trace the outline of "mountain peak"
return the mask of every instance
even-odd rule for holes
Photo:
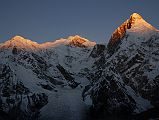
[[[17,36],[15,36],[12,38],[10,39],[13,40],[24,40],[26,39],[21,36],[15,35]]]
[[[142,34],[145,33],[147,34],[149,32],[155,31],[159,31],[158,30],[146,21],[144,20],[142,16],[137,13],[133,13],[130,17],[128,21],[129,23],[130,25],[131,23],[131,28],[130,32],[135,32],[140,34],[141,32]]]
[[[112,47],[111,48],[116,46],[125,35],[127,31],[129,33],[134,33],[139,35],[143,35],[158,31],[158,30],[144,20],[142,16],[137,13],[133,13],[130,17],[130,18],[126,20],[123,24],[116,29],[111,36],[110,40],[108,44],[108,47]]]
[[[143,19],[141,15],[137,13],[133,13],[130,17],[130,18],[137,19]]]
[[[74,35],[76,36],[70,36],[66,39],[73,41],[75,40],[78,41],[82,40],[83,42],[90,41],[88,40],[87,39],[82,37],[78,35]]]
[[[13,37],[9,40],[2,44],[1,45],[0,49],[1,48],[14,48],[14,47],[22,49],[21,48],[28,50],[32,50],[38,48],[39,48],[39,44],[28,39],[25,39],[24,37],[16,35],[16,36]]]
[[[13,37],[8,41],[11,43],[15,45],[23,44],[27,44],[33,42],[33,41],[27,39],[21,36],[17,35]]]
[[[69,36],[67,39],[70,41],[69,44],[75,46],[80,47],[84,47],[93,46],[97,43],[93,42],[89,41],[89,40],[78,35],[74,35],[76,36]]]
[[[27,43],[27,39],[24,38],[24,37],[17,35],[13,37],[8,41],[15,44],[16,45],[18,43]]]
[[[62,38],[54,41],[52,42],[48,42],[41,44],[42,49],[43,48],[47,48],[54,47],[61,45],[68,45],[78,47],[92,47],[97,43],[88,40],[88,39],[82,37],[78,35],[73,35],[75,36],[70,36],[66,38]]]

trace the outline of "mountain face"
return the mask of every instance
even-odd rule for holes
[[[5,42],[0,44],[0,119],[17,119],[32,120],[36,119],[45,120],[43,119],[52,120],[61,120],[65,119],[70,120],[82,120],[87,118],[88,107],[91,105],[92,111],[97,115],[120,115],[118,114],[134,115],[142,113],[148,110],[159,108],[159,31],[148,23],[138,14],[135,13],[119,27],[114,31],[107,46],[103,44],[97,44],[77,35],[66,38],[62,38],[58,40],[40,44],[24,38],[20,36],[16,36]]]
[[[84,76],[86,73],[85,68],[86,68],[85,64],[92,63],[88,61],[89,55],[95,44],[95,42],[91,42],[88,40],[79,36],[72,36],[67,39],[61,39],[54,42],[39,44],[30,40],[24,38],[20,36],[16,36],[9,40],[4,43],[0,44],[0,58],[1,56],[0,65],[0,94],[1,92],[0,101],[0,114],[2,113],[8,114],[9,118],[7,119],[37,119],[39,116],[40,110],[50,102],[53,101],[49,98],[51,98],[50,92],[55,94],[57,92],[58,94],[59,89],[66,89],[68,86],[70,89],[74,89],[81,85],[80,90],[81,92],[83,84],[84,83],[88,81]],[[83,78],[84,80],[82,81],[78,78]]]
[[[139,14],[135,13],[130,16],[130,19],[126,20],[120,27],[118,27],[112,35],[107,47],[101,55],[96,57],[95,66],[94,64],[91,71],[89,71],[89,79],[91,80],[90,89],[86,92],[84,96],[88,95],[92,98],[93,104],[93,108],[96,112],[101,113],[117,114],[134,113],[132,114],[140,113],[148,109],[155,108],[159,108],[159,47],[159,31],[152,26],[148,23],[139,15]],[[94,51],[94,54],[99,52]]]

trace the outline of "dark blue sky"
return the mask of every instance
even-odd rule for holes
[[[40,42],[51,41],[63,37],[67,37],[71,35],[75,35],[77,34],[81,36],[95,41],[99,43],[103,42],[107,43],[109,39],[112,32],[122,23],[134,12],[138,12],[151,24],[157,28],[159,28],[159,0],[0,0],[0,42],[7,40],[12,37],[16,35],[20,35],[37,42],[42,43]]]

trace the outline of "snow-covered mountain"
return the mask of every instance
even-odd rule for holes
[[[88,105],[93,107],[91,107],[95,115],[121,114],[125,113],[128,115],[141,113],[151,109],[155,109],[159,107],[159,31],[148,23],[138,14],[135,13],[119,27],[113,32],[108,45],[102,44],[97,44],[77,35],[66,38],[61,38],[61,39],[40,44],[24,38],[20,36],[16,36],[5,42],[0,44],[0,119],[19,119],[32,120],[36,119],[45,120],[43,119],[52,120],[61,120],[65,119],[70,120],[79,120],[88,119]]]
[[[71,36],[67,39],[62,39],[47,43],[39,44],[30,40],[24,38],[20,36],[16,36],[12,38],[12,39],[0,44],[0,94],[1,92],[0,101],[0,108],[2,113],[4,112],[10,116],[10,119],[34,119],[38,118],[39,112],[41,108],[48,105],[48,102],[51,102],[53,97],[55,93],[62,94],[58,92],[62,89],[69,88],[70,90],[80,86],[78,91],[82,91],[83,83],[88,84],[88,79],[84,76],[86,73],[85,67],[86,68],[85,64],[92,63],[88,61],[88,59],[91,51],[96,43],[76,35],[77,36]]]
[[[96,62],[92,67],[92,71],[90,71],[89,76],[91,81],[90,89],[86,92],[84,96],[89,95],[92,99],[93,103],[93,107],[95,111],[101,113],[101,112],[106,113],[112,114],[131,113],[135,114],[140,113],[149,109],[154,108],[158,108],[159,106],[159,46],[159,31],[152,26],[148,23],[139,15],[139,14],[135,13],[130,16],[131,17],[119,27],[115,31],[112,35],[110,40],[108,44],[104,50],[102,50],[103,53],[99,56],[93,56],[96,54],[96,50],[91,52],[94,54],[91,56],[96,58]]]

